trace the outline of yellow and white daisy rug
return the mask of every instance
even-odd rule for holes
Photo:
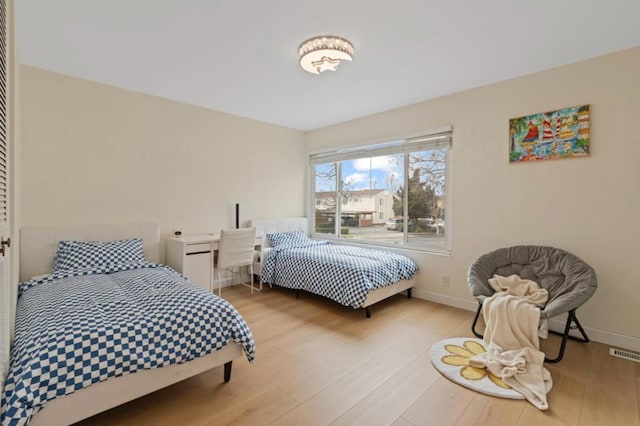
[[[451,338],[440,341],[433,345],[430,351],[431,360],[434,367],[446,377],[456,383],[475,391],[498,397],[517,399],[524,399],[523,395],[511,388],[499,378],[485,369],[470,366],[468,362],[470,358],[486,351],[482,340],[475,338]]]

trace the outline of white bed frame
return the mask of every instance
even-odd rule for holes
[[[268,241],[265,236],[266,233],[284,232],[300,230],[304,231],[309,236],[309,223],[307,217],[282,217],[280,218],[260,218],[249,221],[249,227],[256,227],[256,235],[262,237],[263,249],[269,248]],[[365,309],[367,318],[371,317],[371,305],[402,292],[407,291],[408,297],[411,297],[411,290],[415,285],[413,280],[403,280],[388,286],[370,291],[361,307]],[[254,266],[254,272],[262,270],[261,264]],[[260,256],[261,261],[264,256]]]
[[[141,371],[100,382],[68,395],[47,402],[42,410],[34,415],[30,424],[35,426],[42,425],[50,426],[71,424],[173,384],[218,366],[224,365],[224,380],[228,381],[231,375],[231,361],[243,355],[242,347],[232,341],[223,349],[184,364],[176,364],[161,368]],[[24,281],[34,276],[51,272],[58,242],[62,240],[108,241],[129,238],[142,238],[146,261],[159,262],[160,250],[159,225],[151,223],[128,224],[85,226],[43,227],[22,228],[20,232],[20,280]]]

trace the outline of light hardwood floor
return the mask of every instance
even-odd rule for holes
[[[547,365],[555,383],[548,397],[550,409],[542,413],[527,402],[495,398],[470,391],[445,379],[431,365],[428,352],[432,344],[446,337],[470,336],[471,312],[399,295],[375,305],[372,319],[365,319],[363,311],[344,307],[316,296],[304,294],[298,301],[291,291],[273,288],[253,295],[244,287],[224,288],[223,296],[235,305],[249,324],[256,338],[257,358],[253,365],[242,359],[234,361],[231,382],[224,384],[220,367],[94,417],[81,423],[87,425],[221,425],[225,424],[248,425],[392,425],[640,425],[640,364],[609,356],[607,346],[596,343],[582,344],[570,341],[563,362]],[[553,335],[543,346],[555,354],[559,340]]]

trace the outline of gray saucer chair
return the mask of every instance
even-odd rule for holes
[[[545,358],[545,362],[554,363],[563,359],[567,338],[587,343],[589,339],[576,316],[576,309],[584,303],[595,293],[597,286],[597,279],[593,268],[579,258],[572,254],[557,248],[542,246],[515,246],[496,250],[479,257],[469,268],[467,282],[472,294],[480,304],[472,325],[472,332],[479,338],[484,337],[475,330],[483,301],[495,293],[487,281],[495,275],[507,276],[517,274],[523,279],[533,280],[549,291],[549,300],[541,311],[541,320],[555,317],[564,313],[568,314],[564,331],[562,338],[558,356],[552,359]],[[580,331],[582,338],[569,335],[569,331],[576,328]]]

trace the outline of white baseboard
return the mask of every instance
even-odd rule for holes
[[[412,295],[420,299],[431,301],[437,303],[462,309],[472,311],[476,311],[478,306],[477,302],[445,295],[438,293],[431,292],[419,289],[414,287],[412,291]]]
[[[619,348],[640,352],[640,338],[620,334],[608,331],[582,326],[590,340]],[[549,328],[555,331],[563,332],[566,322],[566,316],[562,316],[560,320],[555,318],[549,321]],[[580,337],[580,333],[570,333],[575,335]]]
[[[584,330],[592,341],[638,352],[640,352],[640,338],[631,336],[624,335],[608,331],[583,326]],[[477,302],[423,290],[414,287],[412,293],[417,298],[434,302],[470,311],[476,311],[478,306]],[[549,321],[549,328],[555,331],[563,331],[565,326],[566,316],[562,316]]]

